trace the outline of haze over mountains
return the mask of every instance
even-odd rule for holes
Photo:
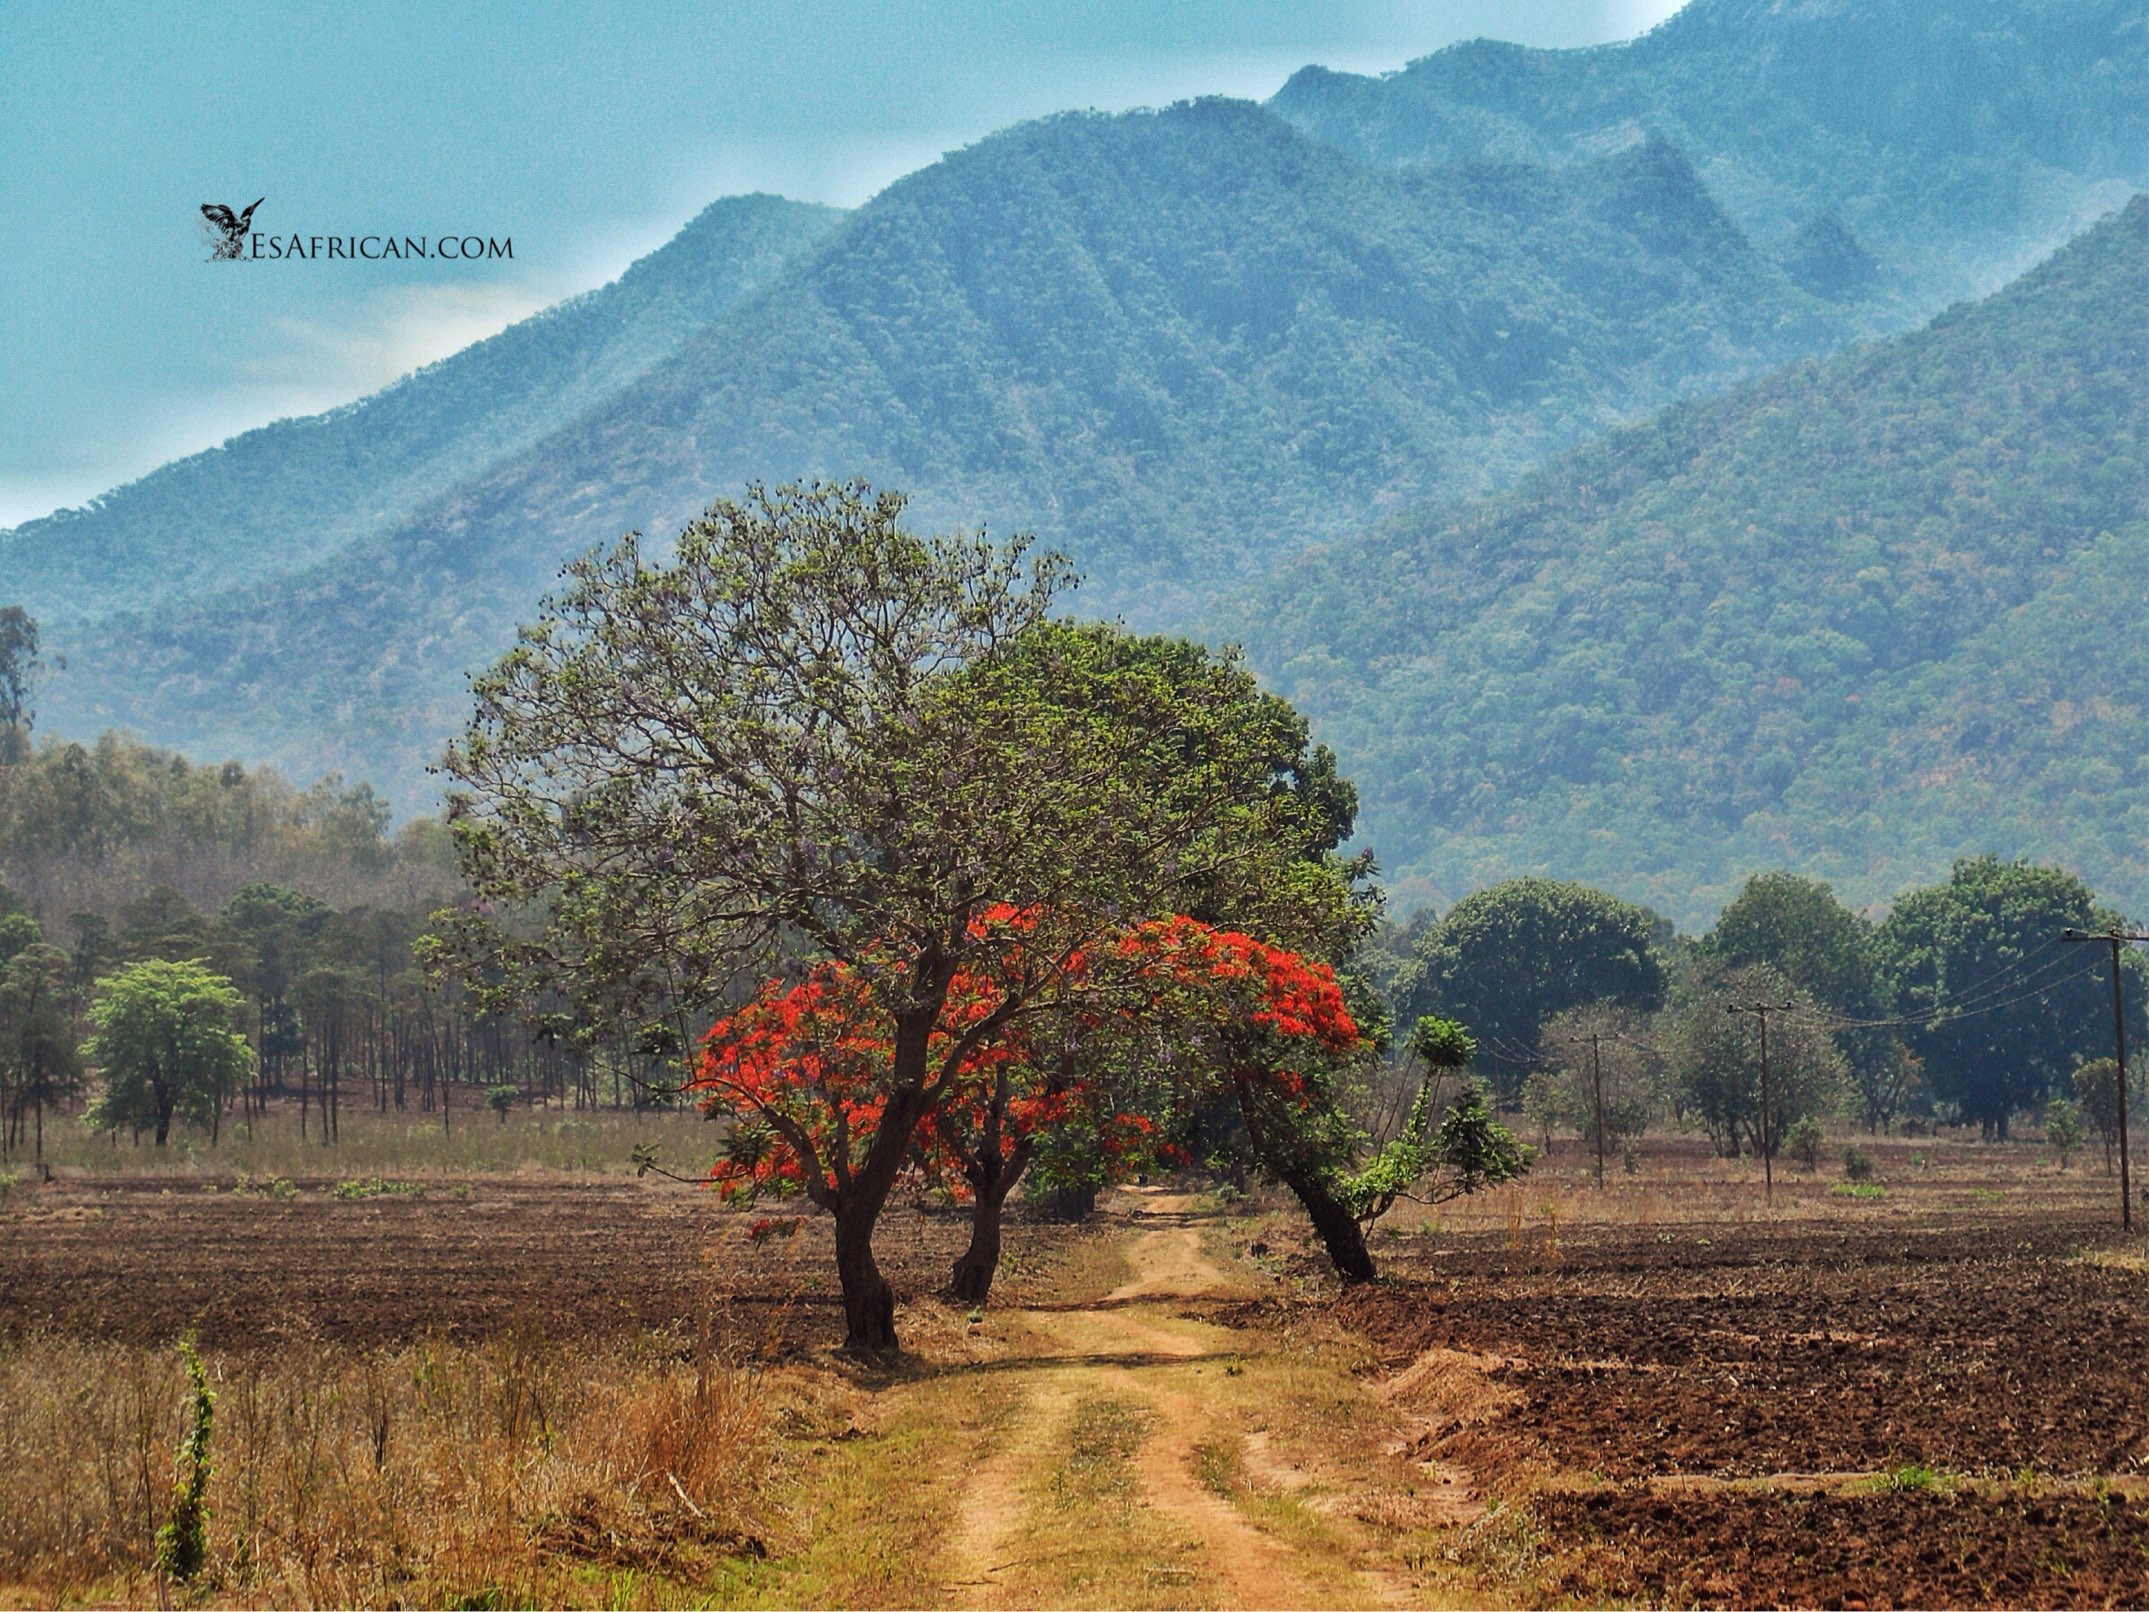
[[[1820,216],[1836,216],[1923,308],[1991,290],[2142,187],[2149,135],[2149,20],[2138,0],[1946,3],[1942,0],[1703,0],[1628,45],[1546,52],[1486,40],[1455,46],[1377,79],[1309,67],[1293,77],[1269,104],[1306,131],[1375,162],[1405,164],[1491,158],[1556,164],[1584,159],[1655,134],[1686,151],[1725,210],[1760,243],[1788,239]]]
[[[413,513],[483,465],[534,444],[662,361],[842,219],[841,211],[764,196],[720,200],[612,284],[557,306],[425,368],[361,402],[319,416],[278,422],[161,469],[100,499],[91,507],[28,523],[0,537],[0,595],[53,622],[129,609],[154,596],[160,613],[186,597],[212,596],[298,570]]]
[[[1624,422],[1921,319],[1961,292],[1987,292],[2149,179],[2149,4],[1698,0],[1636,43],[1573,53],[1462,46],[1375,81],[1308,69],[1265,107],[1210,101],[1128,116],[1069,115],[1011,129],[907,178],[849,216],[761,197],[721,202],[622,279],[332,415],[275,425],[158,472],[96,505],[0,534],[0,600],[25,602],[69,664],[43,690],[41,726],[82,736],[113,724],[191,751],[371,777],[407,810],[429,803],[423,768],[465,714],[464,675],[502,649],[567,556],[633,526],[661,536],[745,480],[859,474],[913,491],[918,522],[1028,528],[1073,553],[1089,580],[1076,606],[1154,628],[1229,622],[1321,719],[1364,791],[1383,860],[1444,898],[1522,858],[1681,906],[1762,844],[1878,882],[1952,853],[1941,830],[1901,838],[1889,807],[1864,841],[1814,839],[1793,823],[1831,743],[1890,756],[1939,707],[2007,610],[2066,596],[2059,572],[2005,567],[1951,502],[1872,528],[1883,566],[1900,542],[1981,556],[1992,608],[1942,635],[1861,639],[1893,682],[1860,709],[1866,728],[1814,716],[1778,744],[1775,709],[1742,693],[1709,722],[1603,681],[1488,684],[1487,656],[1528,599],[1591,586],[1582,551],[1609,530],[1591,499],[1553,495],[1589,465],[1635,489],[1670,469],[1633,443],[1718,418],[1689,408],[1502,495],[1516,477]],[[1780,653],[1807,628],[1768,615],[1822,529],[1822,465],[1757,459],[1738,488],[1762,533],[1724,588]],[[2125,478],[2088,423],[2052,424],[2030,405],[2017,425],[1931,452],[1983,476],[1982,443],[2027,442],[2040,488],[2055,456]],[[2003,363],[2019,392],[2065,414],[2093,357],[2046,332]],[[1800,370],[1773,380],[1772,421],[1804,418],[1849,462],[1867,453],[1829,386]],[[2080,535],[2125,506],[2110,488],[2051,516],[2073,584],[2123,560]],[[1607,775],[1533,777],[1528,757],[1587,771],[1645,709],[1648,791],[1629,800]],[[1408,536],[1472,522],[1530,549],[1547,578]],[[1996,403],[1894,377],[1910,414]],[[1353,535],[1393,511],[1490,495],[1486,508]],[[2025,287],[1963,318],[1993,331],[2045,305]],[[1324,542],[1336,558],[1293,568],[1243,606],[1217,601]],[[1450,768],[1489,767],[1506,815]],[[1673,660],[1615,621],[1604,641]],[[2002,769],[1981,799],[1988,817],[2015,781]],[[1455,686],[1414,692],[1421,661]],[[1944,795],[1971,772],[1923,769]],[[2143,302],[2123,274],[2104,293]]]

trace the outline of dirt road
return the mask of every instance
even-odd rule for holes
[[[1154,1194],[1140,1205],[1125,1247],[1126,1279],[1086,1306],[1019,1311],[1003,1319],[1013,1347],[993,1368],[1017,1379],[985,1458],[964,1483],[949,1600],[972,1607],[1099,1604],[1271,1607],[1423,1604],[1424,1586],[1401,1577],[1362,1513],[1368,1500],[1417,1487],[1412,1471],[1383,1449],[1378,1432],[1396,1413],[1332,1361],[1266,1337],[1228,1329],[1185,1312],[1257,1295],[1270,1279],[1246,1263],[1218,1255],[1185,1201]],[[1426,1497],[1428,1509],[1458,1501],[1452,1493]]]

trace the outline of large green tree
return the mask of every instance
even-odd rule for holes
[[[889,1030],[873,1143],[812,1189],[832,1218],[850,1347],[892,1347],[894,1295],[874,1260],[871,1234],[923,1122],[979,1048],[1020,1018],[1063,1003],[1070,969],[1052,966],[1141,916],[1179,911],[1243,880],[1273,900],[1332,898],[1335,881],[1273,852],[1303,842],[1315,804],[1276,773],[1275,707],[1233,660],[1199,655],[1168,677],[1120,633],[1046,626],[1068,572],[1062,559],[976,536],[920,537],[901,526],[902,496],[853,483],[765,490],[713,505],[660,561],[632,536],[569,567],[563,592],[476,687],[473,723],[449,753],[450,811],[468,879],[521,928],[472,910],[453,933],[469,979],[499,1000],[560,995],[578,1034],[652,1010],[704,1021],[732,990],[788,961],[836,964],[858,981]],[[1024,914],[1024,983],[958,1036],[934,1042],[953,983],[990,968],[1007,942],[993,911]]]
[[[1655,938],[1658,923],[1650,912],[1587,885],[1523,876],[1464,897],[1420,943],[1408,1017],[1435,1013],[1466,1022],[1478,1040],[1479,1056],[1503,1099],[1514,1100],[1529,1069],[1545,1023],[1563,1010],[1601,1002],[1650,1013],[1663,1001],[1664,971]]]
[[[89,1115],[93,1127],[151,1129],[158,1147],[166,1146],[174,1120],[198,1127],[212,1125],[224,1101],[239,1090],[251,1066],[251,1050],[235,1026],[241,1007],[241,995],[229,980],[196,961],[152,959],[132,963],[100,983],[89,1013],[95,1031],[82,1051],[103,1077],[103,1088]]]
[[[2074,1065],[2112,1050],[2107,949],[2062,943],[2064,929],[2101,930],[2116,921],[2081,880],[2061,869],[1985,856],[1956,862],[1948,882],[1914,890],[1901,897],[1880,931],[1899,985],[1898,1005],[1934,1096],[1991,1137],[2007,1137],[2013,1115],[2066,1091]],[[2127,965],[2128,1034],[2137,1043],[2143,1034],[2145,970],[2131,957]]]

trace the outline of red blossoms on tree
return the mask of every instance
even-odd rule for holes
[[[959,1192],[1005,1190],[1040,1134],[1068,1122],[1094,1126],[1102,1152],[1130,1169],[1141,1166],[1158,1132],[1156,1117],[1132,1109],[1101,1084],[1081,1045],[1119,1022],[1157,1021],[1196,1037],[1219,1032],[1233,1050],[1226,1072],[1235,1080],[1262,1079],[1288,1097],[1304,1101],[1307,1086],[1278,1056],[1250,1057],[1249,1035],[1272,1051],[1345,1052],[1359,1039],[1331,969],[1285,949],[1181,916],[1141,923],[1086,958],[1075,952],[1039,958],[1035,915],[994,907],[971,924],[972,939],[997,940],[991,972],[958,975],[932,1032],[931,1062],[950,1069],[918,1134],[915,1166]],[[694,1082],[707,1108],[737,1115],[726,1152],[711,1176],[730,1195],[766,1190],[802,1192],[830,1207],[872,1144],[885,1106],[883,1086],[891,1063],[892,1017],[843,965],[823,964],[788,988],[772,982],[705,1036]],[[1035,975],[1049,968],[1060,988],[1040,993]]]

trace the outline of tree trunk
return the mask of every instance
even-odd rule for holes
[[[1374,1280],[1376,1271],[1357,1219],[1332,1190],[1326,1178],[1317,1170],[1286,1164],[1271,1167],[1303,1205],[1339,1277],[1346,1285]]]
[[[972,1209],[972,1227],[969,1245],[952,1266],[949,1294],[956,1302],[981,1306],[987,1301],[998,1267],[1002,1245],[1002,1225],[1004,1204],[1021,1173],[1019,1167],[1002,1172],[1002,1178],[975,1192]]]
[[[1238,1098],[1254,1151],[1266,1171],[1284,1183],[1301,1202],[1339,1277],[1347,1284],[1374,1280],[1376,1272],[1357,1218],[1336,1192],[1320,1161],[1294,1146],[1285,1120],[1286,1135],[1275,1135],[1259,1097],[1241,1085]]]
[[[895,1295],[873,1259],[871,1240],[880,1215],[908,1157],[917,1127],[924,1115],[931,1032],[939,1009],[935,1007],[897,1017],[891,1073],[893,1089],[886,1100],[872,1146],[851,1173],[834,1204],[837,1268],[845,1311],[847,1352],[875,1355],[900,1350],[894,1326]]]
[[[855,1202],[837,1211],[835,1226],[836,1260],[845,1313],[846,1329],[844,1347],[847,1352],[870,1354],[892,1352],[899,1348],[894,1325],[895,1294],[879,1270],[870,1245],[879,1205],[869,1210]]]

